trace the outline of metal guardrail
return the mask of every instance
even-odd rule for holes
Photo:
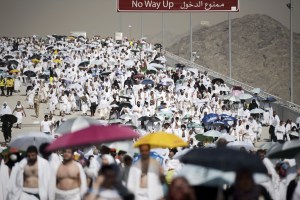
[[[188,60],[171,53],[165,50],[165,54],[164,54],[168,61],[169,63],[172,59],[174,63],[180,63],[190,67],[199,69],[199,70],[204,72],[205,71],[209,73],[207,74],[215,78],[220,78],[224,80],[227,83],[231,85],[237,86],[241,86],[245,91],[249,92],[255,88],[253,87],[241,82],[234,79],[230,79],[229,77],[214,71],[210,69]],[[263,91],[258,95],[263,98],[270,97],[276,98],[275,99],[277,100],[276,103],[291,110],[295,112],[300,113],[300,105],[295,104],[291,102],[285,100],[277,96],[271,94],[264,91]]]

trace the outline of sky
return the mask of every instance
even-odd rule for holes
[[[116,31],[121,31],[127,36],[131,35],[136,38],[140,37],[143,31],[143,36],[148,36],[158,34],[162,31],[162,13],[118,13],[116,10],[116,0],[0,0],[0,36],[27,36],[31,35],[68,34],[73,31],[82,31],[87,32],[88,36],[96,35],[107,36],[113,36]],[[265,14],[270,16],[289,28],[289,9],[285,6],[290,0],[240,0],[240,12],[236,13],[230,13],[231,18],[237,18],[249,14]],[[189,31],[189,13],[164,13],[164,31],[176,35],[185,33]],[[208,13],[198,12],[192,14],[192,25],[197,26],[202,22],[211,25],[227,20],[228,15],[226,12],[218,13],[214,12]],[[294,4],[293,8],[294,12],[294,22],[293,27],[294,31],[300,33],[300,23],[295,20],[300,18],[300,1],[294,0]],[[141,26],[141,15],[143,18],[143,26]],[[127,27],[131,24],[131,28]]]

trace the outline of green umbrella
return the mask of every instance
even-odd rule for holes
[[[201,142],[205,142],[203,141],[208,142],[212,142],[213,141],[213,137],[209,137],[205,136],[202,134],[198,134],[195,136],[196,140],[197,140]]]

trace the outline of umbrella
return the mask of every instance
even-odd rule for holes
[[[299,140],[291,140],[293,141],[288,141],[283,144],[282,148],[278,148],[280,149],[277,151],[273,150],[273,152],[270,152],[268,155],[269,158],[284,158],[291,159],[295,157],[296,155],[300,153],[300,144]]]
[[[150,63],[148,66],[148,70],[151,66],[152,67],[159,69],[163,69],[165,67],[161,64],[155,63]]]
[[[145,121],[149,120],[149,117],[147,116],[143,116],[137,119],[140,121]]]
[[[66,134],[56,140],[51,144],[48,146],[47,150],[50,151],[54,151],[60,149],[78,147],[85,146],[89,146],[97,144],[118,141],[127,140],[135,138],[139,137],[138,136],[138,134],[130,128],[124,126],[112,125],[105,126],[103,125],[92,125],[84,129],[82,129],[71,134]]]
[[[126,60],[124,63],[125,67],[131,67],[135,65],[134,61],[132,60]]]
[[[157,60],[162,62],[166,62],[167,61],[165,57],[159,57],[154,60]]]
[[[0,62],[0,67],[5,67],[7,65],[6,62]]]
[[[126,113],[126,114],[121,115],[120,118],[120,119],[127,120],[131,120],[132,119],[131,115],[130,115]]]
[[[275,98],[271,97],[266,97],[268,98],[264,99],[264,101],[269,102],[275,102],[277,100]]]
[[[39,63],[40,61],[41,60],[35,58],[30,61],[33,63]]]
[[[10,60],[6,63],[9,65],[16,65],[16,66],[20,63],[16,60]]]
[[[10,59],[14,58],[14,56],[10,55],[5,55],[7,56],[2,57],[7,60]]]
[[[226,148],[205,148],[203,149],[193,149],[181,158],[181,162],[188,164],[200,165],[205,167],[217,169],[223,171],[237,171],[241,169],[248,169],[254,172],[267,174],[268,173],[266,168],[260,159],[255,155],[249,154],[244,152]]]
[[[154,116],[152,116],[148,118],[148,121],[153,122],[157,122],[161,121],[158,117]]]
[[[220,116],[223,121],[236,121],[237,119],[229,115],[225,114],[221,114]]]
[[[259,108],[254,108],[256,109],[252,109],[250,112],[250,114],[260,114],[265,113],[265,111]]]
[[[300,135],[298,132],[294,131],[289,131],[288,134],[292,136],[299,137]]]
[[[191,72],[195,74],[198,74],[198,69],[194,68],[187,68],[186,70]]]
[[[86,68],[90,63],[90,61],[84,61],[82,62],[77,66],[80,67]]]
[[[211,81],[213,85],[214,84],[218,82],[221,84],[224,84],[224,80],[220,78],[216,78]]]
[[[231,96],[231,98],[230,96],[228,100],[234,102],[240,102],[240,99],[239,98],[235,96]]]
[[[244,100],[251,99],[253,96],[247,93],[244,93],[240,95],[239,98],[239,99]]]
[[[179,68],[184,68],[186,66],[184,64],[178,63],[174,65]]]
[[[163,116],[165,117],[170,118],[173,116],[173,112],[170,110],[160,110],[162,111],[157,114]]]
[[[187,128],[203,128],[201,124],[191,123],[187,125]]]
[[[126,106],[130,108],[131,110],[132,106],[129,102],[122,102],[121,104],[120,102],[119,108],[121,109]]]
[[[223,133],[219,138],[218,140],[221,138],[225,139],[227,142],[232,142],[236,140],[237,139],[233,136],[226,133]]]
[[[184,147],[188,146],[188,143],[187,143],[179,137],[173,134],[171,134],[163,132],[156,132],[147,135],[137,140],[135,144],[134,143],[134,147],[137,147],[141,145],[147,144],[151,146],[151,148],[167,148]]]
[[[243,147],[248,151],[254,150],[254,148],[253,144],[245,141],[233,141],[235,142],[231,142],[227,144],[227,147],[230,148],[238,150]]]
[[[211,123],[218,120],[219,118],[218,114],[212,113],[205,115],[202,120],[203,123]]]
[[[146,77],[142,74],[137,74],[132,77],[134,78],[142,78]]]
[[[23,151],[26,151],[28,147],[32,145],[37,147],[38,149],[40,145],[44,143],[50,143],[52,142],[54,138],[51,136],[44,133],[38,132],[34,132],[30,133],[26,133],[19,135],[10,142],[8,146],[13,147]]]
[[[24,75],[25,75],[29,77],[35,77],[36,75],[36,73],[30,70],[26,71],[25,70]]]
[[[154,85],[154,81],[150,79],[145,79],[141,81],[141,84],[146,85]]]
[[[108,71],[104,71],[99,74],[102,76],[106,76],[112,73],[113,72]]]
[[[128,100],[133,98],[125,95],[120,95],[119,98],[123,98]]]
[[[17,69],[12,69],[14,70],[10,70],[9,73],[17,73],[21,71]]]
[[[9,122],[13,124],[17,122],[17,117],[15,115],[9,114],[5,114],[1,116],[1,121],[4,122]]]
[[[39,75],[39,79],[48,79],[50,76],[51,75],[43,74],[41,75]]]
[[[162,81],[160,82],[173,83],[174,83],[174,80],[170,78],[164,78],[160,80]]]
[[[259,94],[261,91],[261,89],[259,88],[255,88],[252,90],[250,91],[255,94]]]
[[[102,60],[95,60],[90,63],[92,65],[99,65],[103,64],[104,61]]]
[[[215,121],[211,124],[214,126],[223,126],[221,125],[225,126],[228,126],[228,123],[225,121],[224,121],[219,120]]]
[[[219,137],[223,134],[221,132],[214,130],[210,130],[202,134],[205,136],[210,137]]]
[[[67,120],[60,125],[55,131],[55,133],[63,134],[76,132],[77,131],[88,127],[92,125],[100,125],[100,122],[92,118],[79,116],[79,117],[72,118]]]
[[[148,66],[147,69],[147,70],[148,73],[152,73],[156,74],[157,73],[157,69],[153,67]]]
[[[213,141],[213,137],[209,137],[202,134],[199,134],[195,135],[196,140],[201,141],[199,142],[203,142],[206,141],[211,143]]]

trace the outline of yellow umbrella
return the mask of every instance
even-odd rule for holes
[[[73,36],[70,36],[66,39],[70,40],[74,40],[77,39]]]
[[[17,69],[12,69],[14,70],[10,70],[9,73],[17,73],[21,71]]]
[[[39,63],[41,61],[37,59],[32,59],[31,62],[35,63]]]
[[[160,131],[160,132],[151,133],[139,139],[134,145],[134,147],[137,147],[141,145],[147,144],[151,146],[151,148],[167,148],[184,147],[188,146],[188,143],[183,140],[179,137],[173,134],[168,133]]]
[[[54,63],[58,63],[61,64],[63,62],[61,60],[57,59],[53,60]]]

